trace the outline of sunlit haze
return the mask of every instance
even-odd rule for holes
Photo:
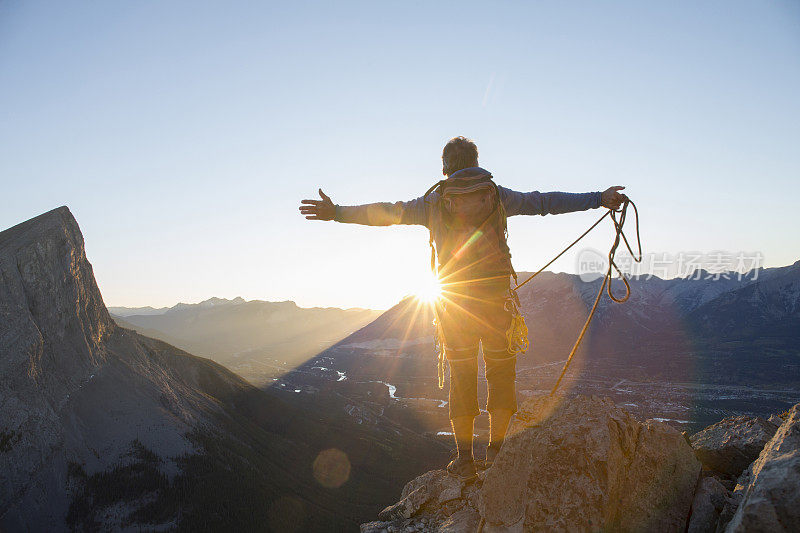
[[[463,134],[477,141],[481,163],[500,184],[516,190],[598,191],[620,183],[639,206],[645,252],[760,252],[766,266],[786,265],[800,259],[798,192],[800,171],[800,5],[796,1],[763,2],[380,3],[0,2],[0,228],[4,229],[57,206],[68,205],[82,227],[88,255],[108,306],[164,306],[216,297],[294,301],[303,306],[388,308],[406,294],[435,295],[429,272],[428,232],[422,226],[381,228],[307,221],[296,210],[301,198],[315,198],[319,186],[339,205],[418,198],[441,176],[441,148],[450,137]],[[536,270],[602,214],[592,211],[551,217],[515,217],[509,220],[509,242],[517,270]],[[613,231],[605,224],[585,245],[606,250]],[[552,271],[576,272],[575,252],[554,263]]]

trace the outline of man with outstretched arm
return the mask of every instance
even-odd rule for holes
[[[475,478],[476,469],[472,451],[474,418],[480,413],[477,396],[478,347],[482,346],[488,392],[487,407],[490,419],[490,440],[484,465],[489,467],[502,446],[511,416],[516,412],[516,350],[510,346],[509,336],[515,310],[511,279],[514,273],[506,240],[506,216],[560,214],[604,207],[616,210],[625,198],[618,185],[601,192],[574,193],[556,192],[518,192],[496,185],[488,171],[478,166],[478,150],[473,142],[463,137],[455,137],[445,145],[442,157],[444,179],[424,196],[405,202],[385,202],[354,206],[338,206],[319,188],[320,200],[302,200],[299,211],[310,220],[327,220],[376,226],[399,224],[427,226],[431,233],[431,243],[435,243],[438,274],[443,287],[442,296],[437,304],[437,319],[445,356],[450,369],[449,412],[458,455],[447,467],[448,472],[462,479]]]

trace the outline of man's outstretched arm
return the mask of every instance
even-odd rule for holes
[[[543,193],[537,191],[525,193],[499,187],[504,207],[508,216],[521,215],[535,215],[558,214],[580,211],[601,207],[605,207],[617,210],[626,196],[619,192],[624,186],[614,186],[602,192],[576,193],[555,192]]]
[[[406,202],[397,202],[393,203],[385,202],[374,203],[356,206],[341,206],[334,204],[330,198],[319,188],[321,200],[303,199],[300,206],[300,213],[310,220],[334,220],[340,222],[376,226],[385,226],[397,224],[412,224],[425,225],[427,221],[424,198],[419,198]]]

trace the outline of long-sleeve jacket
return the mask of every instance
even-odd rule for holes
[[[438,192],[434,192],[427,196],[423,196],[409,201],[373,203],[355,206],[336,206],[335,221],[375,226],[385,226],[397,224],[429,226],[430,221],[437,218],[429,216],[431,207],[435,205],[438,199]],[[601,204],[601,192],[576,193],[556,192],[520,192],[498,186],[501,201],[507,216],[559,214],[598,208]],[[491,175],[490,173],[478,166],[457,171],[453,176]],[[428,228],[435,231],[439,228]]]

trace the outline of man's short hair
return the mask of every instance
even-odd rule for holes
[[[457,136],[448,141],[443,150],[442,156],[443,168],[443,173],[448,176],[462,169],[478,166],[478,150],[476,145],[473,141],[462,136]]]

